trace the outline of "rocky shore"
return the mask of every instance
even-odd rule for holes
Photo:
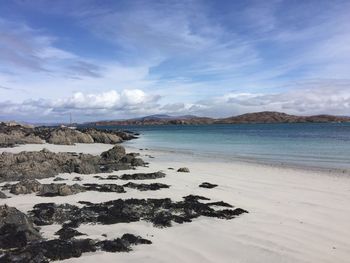
[[[91,237],[79,229],[84,226],[91,225],[97,228],[104,225],[112,225],[117,229],[119,224],[145,222],[156,228],[168,228],[177,224],[190,223],[201,217],[229,220],[248,212],[223,201],[212,201],[207,197],[194,194],[184,195],[180,201],[168,197],[160,198],[138,198],[135,193],[171,190],[173,186],[162,182],[168,176],[164,171],[132,172],[138,168],[149,169],[146,162],[136,153],[127,153],[120,142],[135,138],[134,134],[127,132],[113,132],[90,129],[74,130],[67,128],[38,128],[0,124],[1,147],[8,147],[29,143],[44,143],[66,145],[77,143],[104,143],[114,145],[108,150],[96,155],[85,153],[55,152],[45,149],[38,151],[26,151],[15,153],[3,152],[0,156],[0,178],[1,188],[0,197],[2,201],[0,207],[0,262],[30,262],[41,263],[80,257],[85,253],[102,251],[111,253],[132,251],[134,245],[151,245],[152,241],[131,233],[122,234],[120,237],[108,238],[106,233],[97,238]],[[17,207],[7,205],[14,198],[21,200],[38,198],[44,202],[36,201],[28,211],[20,211]],[[61,227],[48,239],[42,229],[52,225]],[[109,194],[117,195],[107,201],[93,201],[95,197]],[[176,173],[190,175],[190,169],[181,166]],[[65,198],[59,203],[46,201],[56,197]],[[200,187],[212,188],[217,186],[205,182]],[[70,203],[69,195],[78,201],[74,204]],[[129,194],[128,199],[116,196]],[[84,198],[78,199],[84,195],[89,197],[88,201]],[[128,170],[124,173],[114,174],[122,170]]]
[[[46,143],[62,145],[72,145],[76,143],[96,143],[115,144],[123,142],[123,141],[137,138],[134,133],[122,131],[100,130],[92,128],[81,128],[73,129],[66,127],[35,127],[13,123],[0,122],[0,147],[13,147],[20,144],[37,144]]]

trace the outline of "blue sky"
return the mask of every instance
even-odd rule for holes
[[[13,119],[29,121],[65,121],[71,112],[77,121],[125,118],[160,113],[177,115],[190,114],[218,117],[265,110],[274,110],[303,115],[324,113],[350,115],[350,1],[223,1],[196,0],[180,1],[108,1],[71,0],[53,1],[30,0],[12,1],[5,0],[0,2],[0,119],[6,120]]]

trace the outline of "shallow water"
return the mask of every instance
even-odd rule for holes
[[[128,126],[98,127],[100,128],[117,129],[127,129],[141,133],[140,139],[130,141],[126,143],[128,146],[158,150],[175,151],[197,155],[214,156],[218,158],[249,160],[253,160],[266,163],[307,166],[311,167],[320,168],[350,169],[350,124],[331,123],[327,124],[247,124],[225,125],[182,125]]]

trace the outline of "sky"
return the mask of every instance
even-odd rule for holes
[[[76,122],[129,118],[155,114],[182,115],[186,114],[215,117],[224,117],[251,112],[270,110],[302,115],[323,114],[350,115],[350,0],[317,1],[277,0],[262,1],[236,0],[178,0],[174,1],[102,0],[62,0],[58,1],[30,0],[2,0],[0,4],[0,120],[15,120],[33,122],[60,122],[69,121],[70,112]]]

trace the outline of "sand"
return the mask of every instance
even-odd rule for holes
[[[215,201],[222,200],[238,207],[248,210],[250,214],[244,214],[232,220],[224,220],[201,217],[191,223],[179,224],[175,223],[173,227],[160,229],[144,222],[103,226],[99,225],[84,225],[77,229],[93,238],[103,239],[102,234],[107,234],[109,238],[117,237],[128,232],[150,239],[154,244],[136,246],[131,253],[108,253],[104,252],[88,253],[79,258],[69,259],[63,262],[189,262],[327,262],[350,262],[350,181],[348,176],[334,173],[326,173],[297,169],[276,167],[258,164],[238,162],[226,162],[178,154],[146,150],[140,151],[144,160],[150,161],[149,168],[138,168],[140,172],[166,171],[167,177],[155,181],[169,184],[172,188],[155,191],[141,192],[127,188],[127,194],[86,192],[66,197],[38,197],[34,195],[11,196],[11,199],[0,200],[1,205],[6,203],[23,211],[29,211],[35,203],[42,202],[70,203],[75,204],[81,200],[100,202],[121,198],[158,198],[169,197],[178,201],[187,194],[196,194],[208,197]],[[26,145],[9,149],[0,149],[2,151],[38,150],[44,147],[56,151],[72,151],[98,154],[112,145],[92,144],[74,146]],[[54,234],[61,226],[44,226],[41,230],[46,238],[55,237]],[[206,181],[220,185],[215,189],[198,188],[199,184]],[[84,178],[83,183],[100,182],[91,175],[78,175]],[[178,173],[174,170],[168,170],[169,167],[178,168],[187,166],[191,173]],[[73,183],[72,178],[78,174],[62,174],[61,176],[71,179],[66,183]],[[46,178],[40,182],[52,182],[52,178]],[[126,171],[113,172],[120,175]],[[137,149],[127,149],[132,152]],[[149,154],[156,158],[149,158]]]

